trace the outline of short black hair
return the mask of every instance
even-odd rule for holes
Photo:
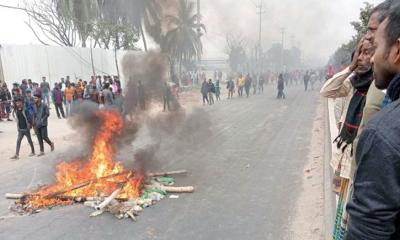
[[[394,45],[395,43],[400,37],[400,3],[397,3],[391,7],[390,11],[387,18],[386,32],[387,36],[387,46],[389,47]]]
[[[376,13],[379,13],[378,18],[379,23],[382,23],[387,17],[389,13],[390,9],[393,4],[394,0],[387,0],[374,7],[371,11],[370,16],[371,16]]]

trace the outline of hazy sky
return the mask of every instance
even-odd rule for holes
[[[265,12],[263,16],[262,39],[263,48],[268,48],[272,43],[281,41],[280,29],[285,27],[285,46],[290,47],[293,42],[303,50],[306,60],[312,62],[325,61],[341,43],[348,41],[354,32],[349,22],[358,19],[359,9],[365,0],[264,0]],[[258,17],[256,13],[255,3],[259,4],[259,0],[201,0],[203,20],[208,29],[204,41],[205,58],[225,58],[226,33],[240,33],[248,39],[249,45],[258,38]],[[0,43],[17,44],[37,44],[38,42],[24,23],[27,19],[24,13],[19,11],[0,8]],[[15,5],[22,0],[0,0],[0,4]],[[369,0],[369,2],[376,4],[383,0]]]

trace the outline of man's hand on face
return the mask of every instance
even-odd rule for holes
[[[361,39],[361,40],[358,44],[355,51],[352,62],[351,63],[349,67],[349,68],[351,72],[355,71],[355,70],[358,66],[358,58],[361,53],[362,46],[364,39]]]

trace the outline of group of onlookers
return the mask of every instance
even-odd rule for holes
[[[52,89],[45,76],[40,84],[34,82],[30,79],[25,79],[18,83],[14,83],[11,92],[5,83],[2,84],[0,90],[0,102],[1,106],[0,111],[2,118],[12,121],[11,116],[16,120],[18,133],[16,150],[16,154],[11,158],[18,160],[22,138],[26,137],[31,147],[31,156],[35,155],[35,152],[31,137],[30,130],[33,129],[38,139],[40,150],[39,156],[44,155],[44,142],[48,143],[53,151],[54,149],[54,143],[49,139],[47,130],[48,120],[50,113],[51,101],[54,105],[55,111],[59,119],[71,116],[78,105],[86,100],[98,105],[102,105],[106,108],[112,108],[122,113],[123,105],[121,82],[117,76],[112,77],[110,76],[93,76],[89,82],[80,79],[75,82],[71,81],[69,75],[65,78],[61,78],[59,82],[55,82]],[[141,103],[143,109],[145,105]]]
[[[333,188],[338,197],[333,234],[333,240],[400,239],[400,121],[400,56],[400,0],[387,0],[377,6],[370,12],[368,22],[368,31],[362,38],[352,54],[351,65],[334,75],[331,67],[326,71],[332,76],[324,85],[320,92],[324,97],[335,98],[335,115],[339,133],[334,142],[331,164],[335,173],[333,181]]]

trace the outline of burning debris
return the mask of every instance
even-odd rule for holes
[[[92,152],[88,161],[86,162],[79,160],[68,163],[64,162],[57,165],[56,181],[53,185],[41,187],[38,191],[30,193],[18,194],[6,194],[6,198],[17,200],[11,210],[19,214],[29,214],[36,213],[45,208],[50,208],[55,206],[70,205],[76,203],[82,203],[86,206],[96,209],[90,216],[97,216],[105,212],[109,212],[119,218],[130,218],[136,221],[136,216],[145,208],[164,198],[169,193],[190,193],[194,191],[194,187],[176,187],[172,186],[175,182],[171,175],[182,174],[186,173],[186,170],[161,173],[152,173],[146,174],[143,172],[126,169],[121,162],[114,162],[113,158],[115,151],[112,140],[114,136],[120,134],[123,127],[123,119],[118,113],[111,111],[96,111],[96,116],[102,120],[102,128],[96,135],[94,139],[94,143]]]
[[[20,194],[6,194],[7,198],[17,200],[10,210],[21,215],[36,213],[46,208],[81,203],[95,210],[90,216],[97,216],[105,212],[109,212],[119,218],[129,218],[135,220],[140,211],[165,197],[169,193],[190,193],[194,191],[193,186],[175,187],[175,181],[171,176],[179,174],[186,174],[186,170],[156,173],[146,173],[144,166],[149,164],[155,157],[161,143],[168,137],[168,143],[176,133],[176,139],[182,138],[181,134],[190,136],[191,129],[204,132],[200,124],[196,124],[196,128],[192,128],[185,122],[186,114],[177,101],[169,114],[153,114],[150,108],[144,109],[138,109],[137,83],[140,81],[143,85],[146,92],[146,105],[151,106],[160,102],[165,81],[166,69],[165,57],[160,53],[150,52],[140,57],[128,53],[124,58],[123,63],[124,76],[128,79],[124,111],[122,115],[110,109],[101,110],[83,102],[77,107],[75,116],[69,120],[70,124],[79,127],[78,131],[82,139],[91,144],[85,149],[91,149],[87,156],[71,162],[63,162],[57,165],[54,184],[41,187],[36,191]],[[139,130],[144,126],[149,126],[151,139],[154,143],[142,151],[138,151],[133,155],[137,166],[128,168],[122,162],[114,161],[117,148],[130,145],[137,138]]]

